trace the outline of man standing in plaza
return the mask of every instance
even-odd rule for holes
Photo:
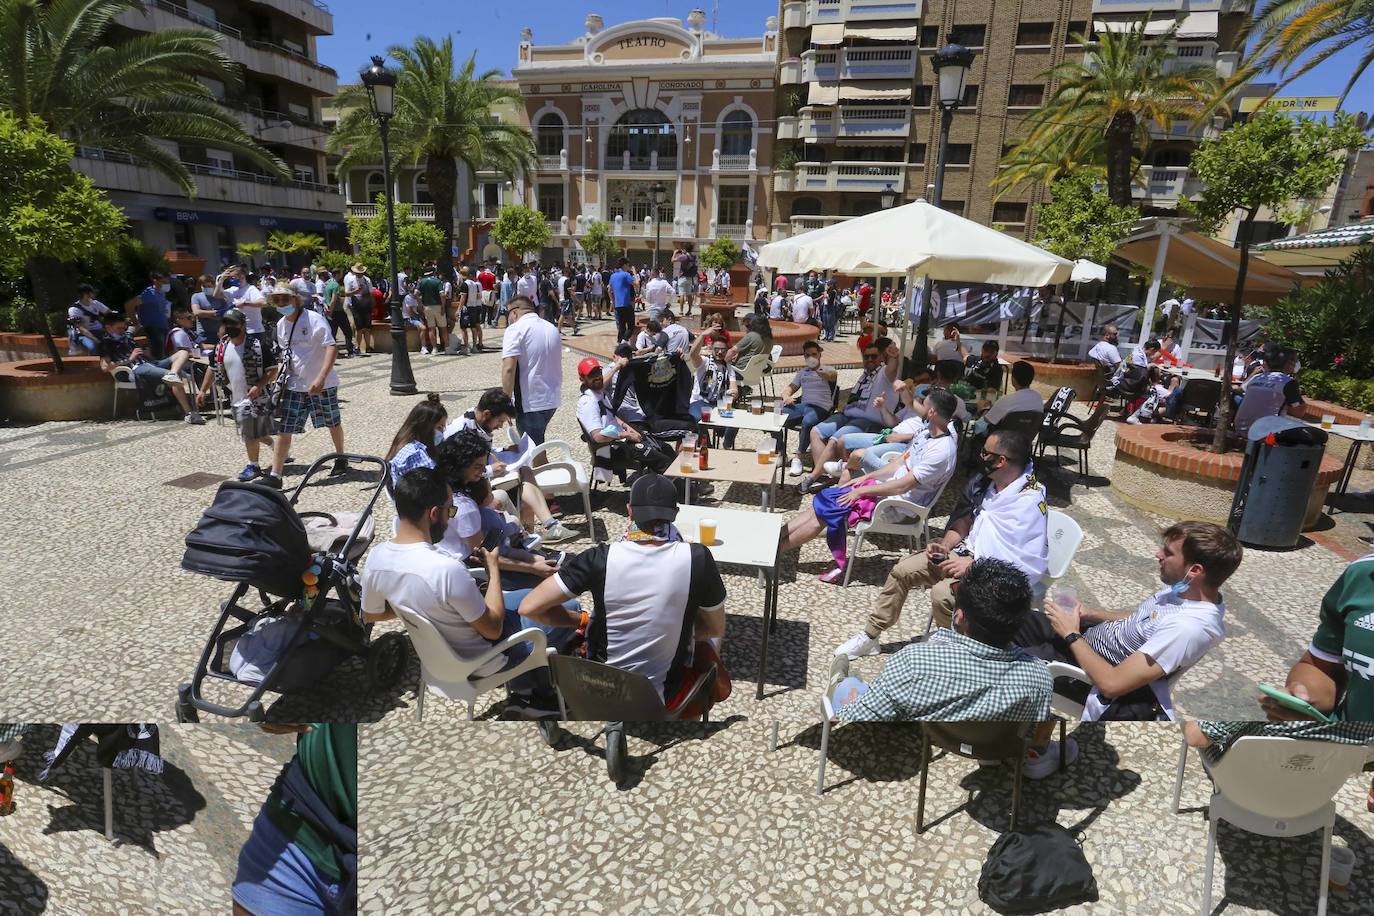
[[[484,261],[475,278],[481,288],[481,296],[485,317],[485,323],[493,327],[495,326],[496,307],[496,293],[497,277],[489,262]]]
[[[684,243],[682,249],[674,254],[673,259],[678,271],[677,284],[677,293],[682,302],[681,306],[684,316],[690,316],[692,307],[698,291],[697,286],[698,263],[694,250],[694,243],[689,241]]]
[[[372,336],[371,332],[373,304],[371,279],[366,275],[365,266],[357,262],[345,279],[343,292],[349,304],[349,312],[352,317],[358,355],[362,357],[371,356]]]
[[[436,266],[431,264],[426,266],[423,277],[418,284],[419,299],[423,312],[423,326],[421,330],[421,354],[436,353],[440,350],[442,338],[447,327],[445,311],[443,304],[443,282],[438,278]]]
[[[537,444],[543,444],[548,425],[561,400],[562,371],[561,366],[562,344],[558,329],[540,316],[534,302],[526,296],[515,296],[508,305],[508,324],[503,337],[502,354],[502,390],[516,402],[516,429]]]
[[[126,304],[126,313],[130,306],[134,307],[134,319],[140,331],[147,339],[148,349],[154,360],[162,359],[170,321],[170,302],[167,295],[171,290],[171,285],[166,275],[159,271],[151,272],[149,285]]]
[[[276,344],[286,388],[281,406],[282,413],[280,434],[275,442],[271,473],[263,476],[261,483],[276,488],[281,488],[284,466],[294,435],[304,431],[306,419],[310,417],[315,428],[328,428],[334,451],[341,454],[345,449],[337,394],[338,378],[334,368],[336,356],[336,342],[326,320],[317,313],[301,308],[294,290],[284,283],[272,291],[270,300],[281,316],[276,326]],[[347,472],[347,460],[337,459],[330,476]]]
[[[670,283],[662,277],[662,273],[660,269],[655,268],[652,274],[652,279],[645,285],[644,296],[650,318],[659,318],[662,312],[668,308],[672,287]]]
[[[618,261],[617,270],[611,275],[610,284],[617,329],[617,342],[630,341],[634,333],[634,309],[635,279],[628,269],[628,259],[622,258]]]

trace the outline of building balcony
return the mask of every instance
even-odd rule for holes
[[[900,20],[919,19],[922,14],[922,0],[807,0],[807,25],[834,23],[846,23],[881,20]]]
[[[678,169],[678,156],[663,156],[655,151],[646,156],[642,155],[633,155],[627,150],[619,156],[607,155],[604,160],[603,171],[674,171]]]
[[[781,62],[779,74],[779,82],[783,85],[798,85],[805,81],[803,73],[803,61],[798,58],[790,58]]]
[[[854,218],[849,216],[827,216],[816,215],[812,216],[793,216],[786,222],[772,224],[771,241],[777,241],[795,236]]]
[[[917,48],[910,45],[889,47],[863,47],[832,49],[811,49],[802,54],[804,82],[864,79],[913,79],[916,72]]]
[[[797,174],[795,170],[778,170],[773,172],[773,190],[776,192],[792,192],[796,190],[796,178]]]
[[[836,191],[881,192],[888,185],[901,194],[905,188],[905,167],[903,163],[859,162],[834,162],[830,163],[798,163],[793,191],[812,192]]]
[[[282,112],[262,108],[248,101],[220,100],[221,105],[235,112],[249,133],[262,142],[272,144],[280,143],[310,150],[317,153],[325,153],[329,130],[321,123],[312,121],[309,115],[303,116],[293,112]]]
[[[1147,166],[1141,168],[1137,181],[1132,188],[1133,199],[1152,206],[1167,207],[1176,207],[1180,199],[1193,197],[1200,193],[1201,189],[1200,183],[1192,176],[1187,166],[1167,167]]]
[[[380,207],[374,203],[350,203],[346,204],[347,216],[370,219],[384,212],[385,207]],[[409,203],[411,217],[419,221],[434,222],[436,217],[436,208],[434,204],[416,203]]]
[[[544,155],[538,155],[538,168],[542,171],[567,171],[568,167],[567,151],[563,149],[556,154]]]
[[[320,35],[332,34],[333,30],[332,14],[327,4],[319,0],[249,0],[250,4],[270,8],[294,20],[303,24],[315,34]]]
[[[1216,64],[1217,75],[1224,80],[1232,78],[1235,74],[1241,57],[1241,51],[1226,51],[1217,53]]]
[[[712,153],[711,172],[751,172],[757,170],[757,150],[751,148],[747,154],[731,154],[723,155],[719,149],[714,149]]]
[[[807,27],[807,0],[786,0],[783,5],[782,25],[784,30],[789,29]]]
[[[909,136],[911,124],[911,109],[907,107],[856,105],[842,105],[835,108],[809,108],[803,110],[799,127],[800,138],[811,140],[852,139],[905,139]]]
[[[795,116],[779,116],[777,120],[777,139],[781,141],[784,140],[795,140],[800,138],[799,117]]]
[[[722,225],[713,219],[710,223],[708,229],[709,238],[713,240],[723,238],[739,241],[752,239],[753,233],[753,222],[749,221],[742,225]]]

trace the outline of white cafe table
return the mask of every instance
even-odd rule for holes
[[[780,463],[779,458],[775,456],[766,463],[759,463],[757,452],[715,448],[708,451],[708,469],[699,470],[696,453],[687,453],[687,458],[694,470],[685,474],[682,469],[683,450],[679,449],[679,455],[664,473],[667,477],[683,479],[685,485],[685,503],[692,503],[692,484],[694,480],[730,483],[754,484],[760,487],[762,509],[771,512],[776,504],[776,485]]]
[[[779,463],[785,467],[787,463],[786,449],[787,437],[784,433],[787,417],[773,410],[768,410],[761,414],[755,415],[747,408],[735,408],[729,417],[720,416],[717,409],[712,407],[710,421],[702,421],[701,425],[720,430],[753,430],[775,435],[780,442],[779,455]]]
[[[765,594],[758,680],[755,698],[762,699],[768,657],[769,633],[776,626],[778,591],[778,562],[781,531],[786,520],[783,514],[689,505],[681,505],[675,523],[683,538],[694,543],[699,540],[699,524],[702,518],[714,519],[717,523],[716,543],[707,545],[717,563],[744,566],[759,569],[765,580]]]
[[[1350,440],[1351,444],[1348,450],[1339,482],[1336,489],[1336,495],[1345,495],[1361,449],[1365,443],[1374,442],[1374,430],[1362,428],[1357,424],[1334,424],[1330,428],[1322,430],[1329,434]],[[1321,429],[1321,423],[1305,421],[1307,425]]]

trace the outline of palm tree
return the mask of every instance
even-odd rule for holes
[[[533,170],[536,160],[533,140],[528,129],[498,120],[492,108],[504,102],[522,104],[519,92],[496,83],[500,70],[476,71],[475,52],[458,68],[451,35],[437,42],[425,37],[416,38],[413,47],[392,46],[386,54],[399,65],[390,141],[397,158],[418,167],[422,162],[444,240],[442,264],[451,269],[454,232],[452,216],[460,164],[473,176],[479,169],[492,169],[511,177]],[[328,143],[331,151],[343,153],[339,168],[380,159],[380,138],[368,106],[366,87],[358,84],[341,90],[337,106],[344,112]]]
[[[195,183],[178,156],[156,141],[209,146],[229,151],[285,179],[290,175],[285,165],[256,141],[217,105],[211,90],[197,78],[207,77],[232,86],[240,83],[240,68],[222,48],[220,35],[202,28],[166,29],[125,38],[114,31],[116,17],[129,12],[146,13],[143,0],[0,0],[0,108],[12,110],[23,120],[36,119],[61,136],[81,145],[124,152],[177,182],[189,197],[195,195]]]
[[[1167,131],[1175,120],[1199,121],[1227,97],[1213,65],[1165,68],[1171,57],[1168,45],[1174,30],[1159,36],[1146,36],[1144,20],[1123,31],[1098,33],[1095,44],[1082,35],[1072,36],[1085,51],[1081,60],[1066,61],[1041,76],[1056,86],[1050,95],[1028,119],[1029,130],[1024,140],[1008,154],[1012,159],[1022,150],[1043,146],[1051,150],[1085,152],[1101,146],[1109,195],[1116,205],[1130,206],[1136,151],[1148,146],[1152,123]]]
[[[1001,168],[993,183],[995,200],[1021,185],[1035,185],[1047,187],[1061,177],[1086,170],[1097,179],[1105,178],[1105,144],[1100,133],[1083,132],[1074,134],[1065,134],[1042,143],[1027,143],[1024,138],[1008,149],[1001,162]]]
[[[1258,37],[1253,49],[1255,72],[1273,69],[1285,74],[1285,85],[1352,45],[1360,47],[1360,58],[1353,68],[1340,100],[1342,104],[1355,84],[1374,61],[1374,0],[1268,0],[1252,23],[1251,32]],[[1296,70],[1289,71],[1304,55],[1306,59]]]

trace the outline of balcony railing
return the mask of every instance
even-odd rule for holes
[[[718,148],[712,151],[712,171],[749,171],[756,169],[757,159],[757,151],[752,149],[747,154],[722,154]]]
[[[1192,197],[1201,191],[1200,183],[1191,175],[1190,169],[1186,166],[1148,166],[1142,166],[1139,174],[1141,180],[1132,186],[1132,194],[1134,198],[1160,204],[1175,202],[1184,197]]]
[[[802,54],[804,81],[834,81],[842,79],[912,79],[915,74],[917,50],[913,44],[888,48],[855,47],[831,50],[818,49],[808,50]]]
[[[242,32],[238,29],[221,24],[214,18],[204,17],[190,11],[185,5],[165,0],[145,0],[145,5],[150,8],[159,9],[192,21],[199,25],[243,41]]]
[[[789,236],[794,236],[853,218],[849,216],[816,216],[793,216],[788,223]]]
[[[807,23],[807,5],[806,0],[786,0],[783,6],[783,29],[806,27]]]
[[[882,107],[845,105],[835,109],[812,109],[802,112],[799,135],[804,138],[826,139],[835,138],[906,138],[910,131],[910,109],[901,107]]]
[[[716,238],[726,238],[734,240],[744,240],[750,238],[751,232],[751,227],[744,225],[717,225],[714,229],[713,236]]]
[[[290,57],[317,70],[337,77],[337,72],[332,68],[317,62],[304,53],[274,42],[263,40],[247,40],[246,43],[251,47],[261,50],[267,50]]]
[[[880,192],[889,184],[899,193],[904,191],[905,165],[899,162],[888,163],[874,162],[835,162],[831,163],[798,163],[794,188],[797,192],[808,191],[867,191]]]
[[[538,156],[539,169],[548,171],[567,170],[567,159],[566,150],[561,150],[556,154],[542,154]]]
[[[922,0],[807,0],[807,25],[830,23],[887,20],[920,19],[922,12]]]
[[[628,151],[624,151],[620,156],[610,155],[606,157],[604,167],[609,170],[632,170],[636,171],[645,170],[653,171],[664,170],[672,171],[678,168],[678,156],[665,156],[652,151],[649,155],[633,155]]]
[[[346,206],[347,214],[358,218],[369,219],[376,217],[380,212],[384,212],[385,207],[380,207],[374,203],[348,203]],[[411,203],[410,206],[412,218],[423,221],[431,222],[435,220],[436,213],[435,204]]]
[[[297,113],[279,111],[267,109],[250,99],[228,99],[216,99],[220,105],[243,111],[268,121],[276,121],[285,120],[297,125],[314,128],[322,131],[327,130],[326,125],[321,121],[316,120],[311,116],[303,116]]]
[[[799,138],[799,118],[796,116],[779,116],[777,120],[777,140],[794,140]]]
[[[793,85],[802,83],[806,78],[804,74],[803,62],[796,58],[791,58],[781,62],[779,82],[783,85]]]

